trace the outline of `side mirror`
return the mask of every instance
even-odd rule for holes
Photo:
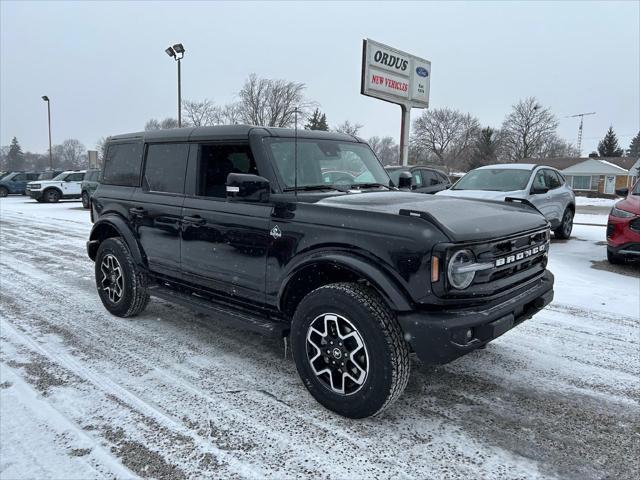
[[[234,201],[232,200],[252,202],[268,202],[270,194],[270,185],[267,179],[258,175],[248,174],[230,173],[227,178],[226,185],[226,192],[227,200]]]
[[[404,171],[406,172],[402,172],[399,174],[398,183],[398,188],[401,189],[412,189],[412,174],[409,172]]]
[[[620,188],[615,190],[616,195],[621,196],[619,197],[624,197],[628,196],[629,190],[628,188],[624,187],[625,188]]]
[[[531,194],[546,194],[549,190],[548,188],[544,187],[537,187],[533,186],[531,190]]]

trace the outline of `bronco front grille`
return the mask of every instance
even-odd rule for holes
[[[546,228],[530,232],[488,242],[458,245],[451,245],[448,250],[447,261],[454,252],[461,249],[469,249],[474,252],[477,263],[491,265],[492,267],[477,271],[473,283],[467,288],[463,290],[457,290],[445,284],[444,296],[458,298],[491,296],[511,289],[543,273],[546,267],[550,236],[549,228]]]

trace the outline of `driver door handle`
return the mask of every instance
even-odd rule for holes
[[[140,207],[134,207],[129,209],[129,212],[133,218],[140,218],[144,216],[147,212],[144,208]]]
[[[206,221],[205,219],[198,215],[194,216],[186,216],[182,218],[183,223],[190,225],[198,226],[203,225],[207,222]]]

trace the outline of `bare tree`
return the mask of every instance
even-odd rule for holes
[[[60,144],[53,146],[53,153],[57,160],[57,165],[66,169],[78,169],[86,166],[86,148],[78,139],[67,139]]]
[[[236,125],[242,123],[241,104],[237,102],[235,103],[231,103],[224,106],[216,108],[215,115],[215,124],[222,125]]]
[[[363,127],[363,125],[356,123],[352,124],[347,120],[336,127],[335,130],[336,132],[343,133],[356,136]]]
[[[294,122],[296,108],[300,112],[298,120],[302,119],[314,104],[304,98],[305,84],[281,79],[269,79],[259,78],[254,74],[250,74],[239,94],[240,100],[238,104],[240,118],[244,123],[256,125],[276,127],[291,127]]]
[[[539,158],[576,157],[580,155],[576,147],[572,144],[566,141],[555,134],[553,134],[546,138],[539,152]]]
[[[218,109],[211,100],[205,98],[203,101],[195,101],[187,100],[183,101],[182,114],[184,119],[183,124],[197,127],[204,126],[217,125]]]
[[[442,108],[440,109],[426,110],[414,122],[411,143],[415,151],[424,151],[434,155],[442,165],[456,163],[471,147],[480,130],[480,124],[477,118],[450,108]]]
[[[104,160],[106,155],[106,150],[108,139],[109,138],[101,137],[96,143],[95,147],[98,153],[98,158],[99,164],[103,165]]]
[[[399,163],[399,147],[391,136],[380,137],[374,136],[368,140],[369,145],[383,165],[394,165]]]
[[[528,97],[513,105],[512,110],[506,117],[502,126],[502,141],[505,154],[508,161],[516,161],[516,160],[542,156],[544,147],[556,134],[558,122],[555,116],[549,109],[541,106],[535,97]]]
[[[178,128],[178,124],[177,120],[173,118],[168,117],[160,121],[156,119],[150,119],[145,125],[145,131],[164,129]]]

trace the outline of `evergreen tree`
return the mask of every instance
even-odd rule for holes
[[[634,158],[640,157],[640,131],[632,140],[630,144],[629,148],[627,151],[627,155],[630,157],[636,157]]]
[[[22,151],[21,147],[16,137],[13,137],[9,149],[7,156],[6,162],[7,170],[11,171],[15,171],[24,169],[24,155]]]
[[[468,162],[469,169],[473,169],[485,165],[491,164],[497,162],[498,145],[498,141],[496,137],[496,131],[490,127],[486,127],[480,131],[480,133],[476,141],[475,149]]]
[[[316,108],[309,120],[305,126],[305,130],[315,130],[328,131],[329,129],[326,118],[326,114],[320,112],[318,108]]]
[[[611,125],[604,138],[599,142],[598,147],[598,152],[601,157],[621,157],[623,153],[623,149],[619,148],[617,137]]]

